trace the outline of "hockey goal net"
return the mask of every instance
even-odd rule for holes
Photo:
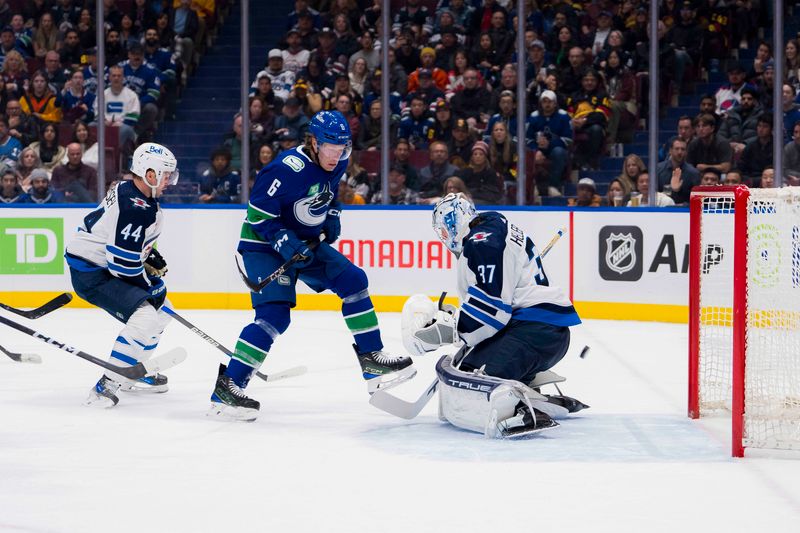
[[[730,412],[732,420],[732,455],[742,457],[745,447],[762,448],[800,449],[800,186],[777,189],[750,189],[745,186],[730,187],[696,187],[691,194],[690,216],[689,415],[693,418],[715,412]]]

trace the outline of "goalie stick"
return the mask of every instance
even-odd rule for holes
[[[66,352],[79,357],[131,380],[136,380],[172,367],[184,361],[188,355],[184,348],[176,348],[161,355],[128,367],[117,366],[92,355],[77,349],[7,318],[0,316],[0,322],[14,329],[31,336]]]
[[[258,282],[253,281],[247,276],[240,263],[238,254],[235,257],[237,268],[243,281],[250,291],[255,293],[259,293],[269,284],[284,274],[296,263],[305,259],[307,257],[299,253],[295,254],[271,274],[264,279]],[[309,243],[309,249],[313,251],[318,246],[321,241],[317,240]]]
[[[372,394],[369,403],[375,407],[383,411],[398,417],[409,420],[415,418],[427,404],[433,396],[437,390],[439,381],[437,376],[416,401],[406,401],[391,394],[386,390],[379,390]],[[540,255],[544,257],[561,237],[565,234],[566,228],[561,227],[551,239],[542,251]],[[456,368],[471,350],[465,346],[453,356],[453,363]],[[445,293],[443,293],[439,300],[439,309],[442,309]]]
[[[0,303],[0,308],[11,312],[28,319],[37,319],[68,304],[73,298],[71,294],[67,293],[62,293],[38,308],[27,311],[15,308],[6,304]]]
[[[218,349],[229,357],[233,357],[233,353],[227,348],[173,310],[166,306],[163,306],[162,309],[180,323],[189,329],[211,345]],[[307,367],[303,366],[295,366],[280,372],[265,374],[257,371],[256,375],[264,381],[271,382],[279,380],[302,375],[307,372]]]
[[[34,363],[38,364],[42,362],[41,358],[38,354],[32,353],[18,353],[12,352],[0,345],[0,350],[7,356],[11,359],[17,362],[25,362]]]

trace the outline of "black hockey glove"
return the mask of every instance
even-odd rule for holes
[[[153,248],[145,261],[144,266],[146,273],[151,277],[162,277],[168,272],[167,263],[158,251],[154,248]]]

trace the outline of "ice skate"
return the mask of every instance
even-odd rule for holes
[[[167,376],[158,373],[152,376],[146,376],[135,381],[128,381],[121,383],[120,389],[122,392],[135,393],[163,393],[168,391],[168,380]]]
[[[517,407],[516,415],[500,422],[497,426],[499,434],[498,436],[502,438],[518,438],[526,436],[559,426],[558,422],[554,420],[547,414],[535,408],[531,410],[527,405],[521,404]]]
[[[224,374],[224,366],[221,367],[214,391],[211,396],[211,408],[208,413],[208,416],[216,416],[233,420],[248,421],[253,421],[257,418],[261,403],[256,400],[249,398],[239,386],[233,381],[231,377]]]
[[[119,400],[116,393],[120,387],[119,383],[103,375],[92,389],[85,403],[89,406],[103,408],[111,408],[118,404]]]
[[[379,389],[388,389],[412,378],[417,374],[410,357],[390,355],[382,350],[359,354],[357,346],[353,345],[362,369],[362,374],[368,385],[368,392],[372,394]]]

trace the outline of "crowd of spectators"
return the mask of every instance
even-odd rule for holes
[[[102,0],[104,15],[104,42],[97,43],[94,0],[29,0],[14,2],[0,0],[0,173],[2,180],[1,203],[97,202],[97,164],[100,156],[95,141],[97,124],[105,124],[108,139],[114,139],[114,158],[105,162],[112,178],[138,143],[152,139],[159,122],[174,117],[180,92],[213,37],[219,16],[228,8],[229,0]],[[97,108],[97,45],[105,47],[105,108],[101,114]]]
[[[742,182],[758,186],[766,168],[772,166],[770,132],[774,65],[771,45],[762,39],[773,15],[770,3],[757,0],[662,0],[659,4],[658,47],[661,65],[659,76],[649,76],[648,2],[643,0],[598,0],[578,3],[565,0],[527,0],[524,16],[526,56],[516,57],[517,2],[506,0],[411,0],[400,1],[296,0],[277,47],[264,51],[265,66],[252,81],[250,107],[252,161],[257,162],[251,175],[283,150],[302,144],[308,120],[318,110],[337,109],[349,120],[356,150],[340,189],[342,197],[353,203],[380,202],[381,112],[385,104],[391,110],[391,159],[389,200],[394,204],[432,203],[449,188],[459,188],[483,204],[516,203],[518,142],[526,147],[528,203],[538,202],[540,197],[563,195],[566,181],[583,177],[570,203],[578,205],[644,205],[647,201],[646,165],[626,166],[602,197],[593,174],[605,156],[623,157],[647,111],[647,83],[658,83],[661,110],[678,105],[680,95],[692,94],[696,83],[728,76],[692,116],[682,117],[679,134],[662,148],[662,161],[658,168],[658,205],[685,204],[690,188],[714,175],[721,184],[731,173]],[[239,202],[238,162],[241,154],[241,118],[236,117],[231,134],[211,158],[220,160],[204,175],[202,202]],[[800,53],[796,39],[786,42],[786,72],[784,102],[787,137],[787,173],[800,164],[799,113],[795,97],[800,86]],[[524,139],[517,139],[517,76],[525,76],[527,103]],[[391,34],[380,35],[382,9],[391,4]],[[756,48],[755,60],[738,61],[740,51]],[[390,95],[381,94],[381,80],[389,76]],[[383,46],[388,47],[389,65],[381,65]],[[230,162],[222,167],[222,152]]]

